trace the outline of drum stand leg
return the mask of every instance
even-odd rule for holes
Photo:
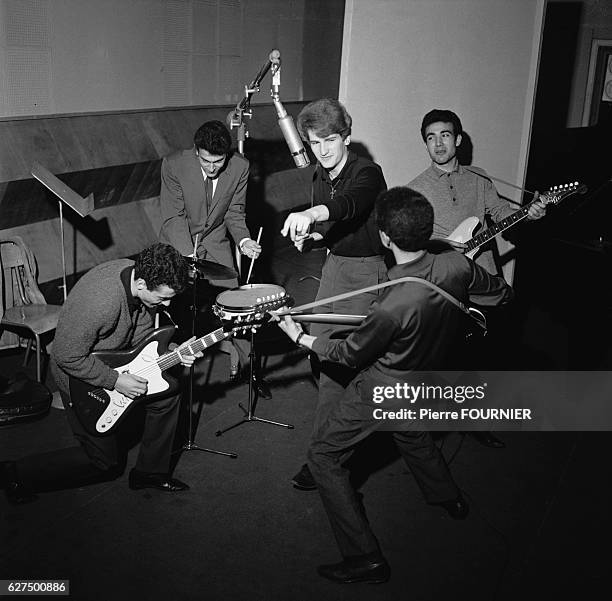
[[[253,422],[259,422],[266,423],[289,429],[294,429],[293,425],[278,422],[258,417],[254,415],[254,411],[257,398],[257,388],[254,384],[255,368],[255,361],[254,330],[251,330],[251,335],[250,339],[251,345],[249,356],[249,365],[250,371],[249,375],[248,398],[247,410],[240,402],[239,406],[242,410],[244,414],[244,418],[222,430],[218,430],[214,435],[220,436],[224,433],[244,423]]]
[[[232,452],[225,452],[202,447],[194,444],[193,437],[193,398],[194,376],[194,365],[190,366],[189,385],[189,398],[188,409],[189,413],[188,424],[188,441],[179,449],[174,453],[180,453],[184,451],[199,451],[221,455],[233,458],[237,458],[237,454]],[[195,335],[196,309],[196,292],[198,276],[196,267],[193,288],[192,311],[192,336]]]

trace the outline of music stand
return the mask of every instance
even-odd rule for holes
[[[189,413],[188,424],[188,441],[179,449],[174,454],[184,451],[199,451],[222,455],[232,458],[237,458],[238,454],[231,452],[225,452],[202,447],[194,443],[193,438],[193,397],[194,375],[195,364],[190,367],[189,382],[189,390],[188,409]],[[192,322],[191,335],[195,336],[197,289],[197,283],[200,276],[197,264],[194,262],[193,266],[194,272],[192,303],[191,309],[192,311]]]
[[[58,202],[61,244],[62,278],[63,297],[65,302],[67,297],[67,284],[64,233],[63,203],[73,209],[80,217],[84,218],[94,211],[94,198],[92,192],[86,197],[82,197],[63,182],[42,165],[36,161],[32,163],[31,172],[32,175],[59,198]]]
[[[220,436],[224,433],[244,423],[253,422],[260,422],[278,426],[290,429],[294,429],[293,425],[274,421],[258,417],[254,415],[254,411],[257,398],[257,388],[253,385],[254,381],[255,355],[254,334],[255,328],[251,328],[250,337],[251,346],[249,354],[249,371],[248,404],[246,410],[241,403],[237,403],[244,413],[243,419],[215,433],[216,436]]]

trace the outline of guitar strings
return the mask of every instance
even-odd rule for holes
[[[201,351],[219,342],[233,333],[247,327],[258,327],[254,322],[240,327],[234,328],[229,332],[225,332],[223,328],[219,328],[203,337],[189,343],[185,342],[172,351],[157,357],[153,363],[142,368],[134,372],[127,372],[136,375],[144,377],[149,374],[153,374],[164,370],[180,362],[181,356],[177,351],[184,350],[189,350],[193,353],[191,346],[199,344],[203,344]],[[92,393],[103,392],[105,389],[100,387],[93,390]],[[164,363],[172,358],[166,366]],[[255,314],[258,307],[253,308]],[[222,337],[217,339],[218,335]],[[175,360],[178,356],[178,361]]]

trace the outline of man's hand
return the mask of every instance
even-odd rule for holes
[[[262,249],[260,245],[255,241],[251,239],[246,239],[242,244],[240,249],[242,253],[246,256],[250,258],[257,259],[261,253]]]
[[[313,232],[313,233],[304,235],[296,236],[296,239],[294,241],[294,245],[299,252],[307,252],[315,248],[324,245],[322,244],[323,236],[318,232]]]
[[[289,316],[280,316],[278,320],[277,324],[284,333],[294,342],[298,336],[303,330],[301,324],[297,323]]]
[[[196,340],[195,335],[179,346],[173,343],[169,345],[169,350],[174,351],[178,354],[181,364],[186,367],[190,368],[194,363],[197,358],[203,357],[203,352],[198,352],[194,355],[187,346]]]
[[[463,243],[451,240],[449,239],[444,240],[455,250],[463,254],[465,253],[467,249],[467,245]]]
[[[528,220],[537,220],[545,216],[546,212],[546,206],[539,199],[539,192],[535,192],[533,204],[529,207],[527,217]]]
[[[299,237],[305,238],[309,233],[310,227],[315,221],[314,217],[309,211],[301,211],[303,212],[290,213],[286,219],[280,234],[285,237],[289,235],[294,244]]]
[[[148,381],[144,378],[126,372],[119,375],[114,388],[116,390],[123,395],[133,399],[139,396],[146,394],[148,386]]]

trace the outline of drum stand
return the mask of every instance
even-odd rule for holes
[[[228,452],[219,451],[201,447],[194,443],[193,438],[193,398],[194,376],[194,365],[190,366],[189,385],[189,396],[188,409],[189,413],[188,426],[189,433],[187,442],[178,450],[174,453],[179,453],[185,451],[200,451],[227,456],[233,458],[237,458],[237,454]],[[197,267],[195,267],[193,289],[192,308],[192,328],[191,335],[195,336],[197,285],[199,275]]]
[[[254,329],[251,329],[251,333],[250,337],[251,347],[249,355],[249,373],[248,404],[246,410],[240,402],[239,405],[244,414],[244,418],[222,430],[218,430],[214,435],[220,436],[224,433],[244,423],[253,422],[260,422],[278,426],[290,429],[294,429],[293,425],[278,422],[258,417],[254,415],[254,411],[257,398],[257,388],[254,384],[255,366],[255,360]]]

